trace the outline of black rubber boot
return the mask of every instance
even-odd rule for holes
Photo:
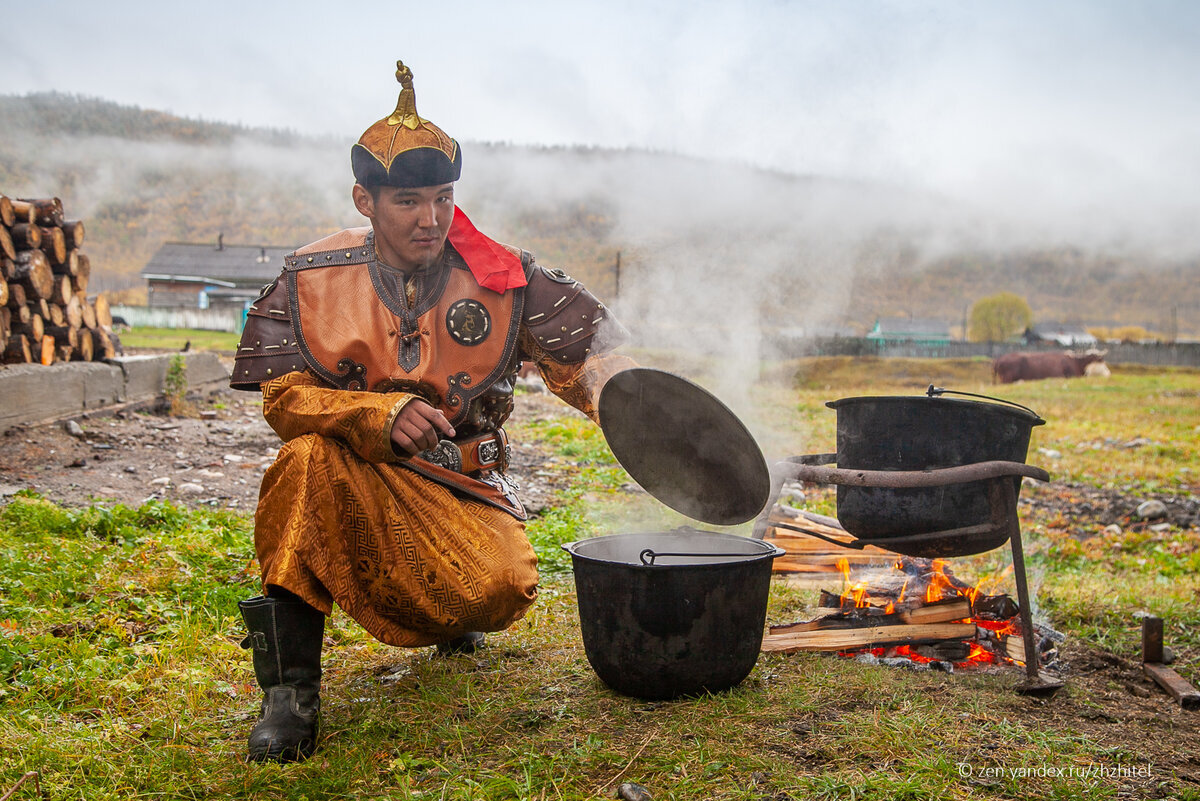
[[[460,636],[436,645],[438,655],[472,654],[485,645],[485,635],[481,632],[468,632]]]
[[[316,749],[319,721],[320,662],[325,615],[302,601],[258,597],[238,603],[249,632],[240,645],[252,649],[255,676],[264,693],[259,719],[249,735],[247,761],[293,762],[305,759]]]

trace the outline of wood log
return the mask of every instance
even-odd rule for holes
[[[36,206],[31,202],[26,200],[12,199],[11,202],[15,217],[15,224],[19,223],[36,224]]]
[[[25,308],[29,301],[25,294],[25,288],[17,282],[8,283],[8,301],[7,305],[14,313],[19,308]]]
[[[833,629],[764,635],[761,651],[765,653],[791,653],[801,651],[839,651],[907,644],[911,645],[937,642],[947,640],[960,640],[975,636],[975,625],[970,623],[939,623],[925,624],[875,626],[847,629]]]
[[[0,280],[10,281],[14,280],[15,270],[15,264],[13,260],[4,255],[0,255]]]
[[[61,228],[56,226],[41,226],[41,242],[40,247],[50,260],[51,264],[56,266],[65,264],[67,259],[67,247],[65,237]]]
[[[10,309],[6,306],[0,306],[0,330],[7,332],[11,329],[12,313]]]
[[[85,275],[76,274],[70,276],[72,284],[73,291],[78,294],[82,294],[86,295],[89,283],[89,275]]]
[[[85,235],[85,228],[82,220],[64,221],[61,227],[66,240],[67,247],[71,249],[77,249],[82,245]]]
[[[74,297],[74,291],[70,276],[57,274],[53,275],[52,290],[49,300],[54,304],[64,305],[68,303],[70,299]]]
[[[3,354],[3,361],[6,363],[28,363],[32,362],[32,355],[28,340],[23,334],[13,334],[8,341]]]
[[[922,604],[888,614],[865,614],[865,610],[847,610],[821,616],[813,620],[770,627],[771,634],[806,631],[914,624],[929,624],[959,621],[970,617],[971,611],[969,602],[965,599],[949,599],[928,604]]]
[[[44,318],[39,314],[29,313],[27,321],[14,323],[11,328],[14,333],[24,334],[31,342],[40,342],[45,335]]]
[[[42,229],[36,225],[25,223],[20,223],[12,227],[10,233],[13,248],[17,250],[26,250],[39,249],[42,244]]]
[[[34,298],[29,300],[29,305],[31,313],[38,314],[44,319],[48,319],[50,315],[49,304],[44,298]]]
[[[116,349],[107,331],[103,328],[95,328],[90,330],[90,335],[93,341],[93,356],[94,360],[107,359],[115,358],[116,354]]]
[[[79,305],[79,310],[81,317],[80,325],[89,328],[95,328],[98,324],[97,316],[93,307],[87,300],[86,295],[82,293],[75,293],[75,297]]]
[[[0,307],[6,307],[9,299],[9,286],[6,281],[0,280]]]
[[[49,263],[42,251],[37,250],[19,252],[15,260],[14,279],[25,287],[31,299],[42,298],[51,294],[53,290],[53,273]]]
[[[26,302],[26,296],[24,288],[21,284],[17,283],[8,284],[9,290],[9,299],[7,307],[11,313],[13,320],[24,323],[28,321],[31,313]]]
[[[81,301],[80,296],[72,294],[63,308],[65,317],[67,324],[76,328],[85,327],[90,328],[95,327],[94,315],[85,315],[84,310],[87,301]],[[90,326],[88,323],[90,318]]]
[[[68,326],[45,325],[45,333],[48,337],[52,337],[56,345],[65,345],[73,348],[78,344],[79,336],[79,328]]]
[[[66,313],[65,309],[62,305],[55,303],[48,303],[49,316],[45,319],[48,325],[59,326],[63,326],[67,324],[66,319]]]
[[[112,320],[111,307],[106,297],[102,294],[97,296],[94,305],[94,311],[96,319],[96,326],[88,326],[93,328],[100,327],[111,329],[112,325]]]
[[[8,228],[4,226],[0,226],[0,257],[7,259],[14,259],[17,251],[11,235]]]
[[[60,226],[64,221],[62,202],[58,197],[50,198],[34,199],[26,198],[22,200],[33,205],[34,211],[34,220],[38,225],[47,226]]]
[[[78,338],[78,344],[72,352],[70,357],[72,361],[93,361],[94,355],[94,341],[89,331],[83,331]]]
[[[68,250],[65,261],[56,265],[52,263],[52,269],[57,274],[64,274],[73,277],[78,271],[78,252],[73,250]]]
[[[4,226],[10,227],[16,224],[16,216],[11,199],[4,195],[0,195],[0,223]]]
[[[37,354],[39,362],[44,366],[48,366],[52,364],[56,361],[57,357],[56,351],[57,347],[52,336],[44,336],[41,341],[39,353]]]

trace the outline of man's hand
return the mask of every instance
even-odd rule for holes
[[[437,445],[441,433],[452,438],[456,432],[442,412],[422,400],[414,398],[405,405],[397,416],[391,429],[390,436],[395,451],[399,454],[414,456]]]

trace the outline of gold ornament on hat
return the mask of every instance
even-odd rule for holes
[[[415,92],[413,88],[413,76],[411,70],[398,59],[395,77],[402,87],[395,110],[387,119],[387,125],[402,125],[411,130],[415,130],[421,125],[429,122],[418,115],[415,103]]]
[[[417,114],[412,70],[397,60],[395,76],[402,88],[395,109],[390,116],[379,120],[366,130],[351,150],[352,167],[356,180],[364,186],[385,185],[404,187],[434,186],[457,181],[461,172],[461,155],[457,143],[436,125]]]

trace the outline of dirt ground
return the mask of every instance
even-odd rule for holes
[[[77,507],[96,502],[111,502],[134,506],[153,500],[166,500],[185,506],[253,511],[262,475],[277,453],[281,441],[263,419],[259,394],[220,388],[202,394],[192,393],[187,398],[190,409],[186,416],[171,416],[163,403],[143,403],[88,413],[54,423],[16,427],[0,435],[0,500],[22,489],[33,490],[61,505]],[[555,457],[526,442],[513,442],[510,472],[518,481],[528,510],[535,514],[543,509],[565,477],[541,468]],[[578,413],[547,394],[524,394],[519,399],[514,420],[530,420]]]

